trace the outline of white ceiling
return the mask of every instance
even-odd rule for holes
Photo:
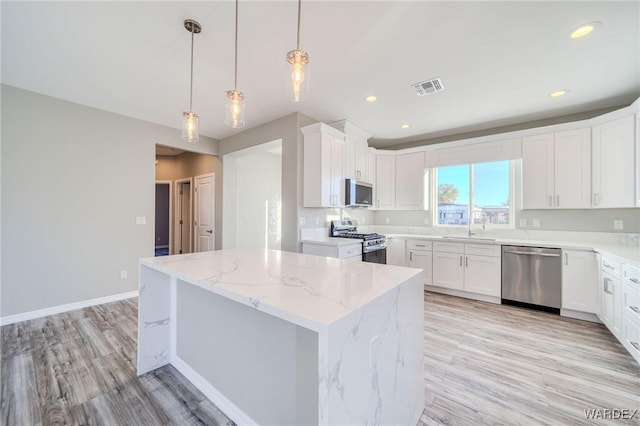
[[[442,134],[482,129],[627,104],[640,95],[640,2],[552,2],[302,1],[301,46],[311,54],[310,95],[299,105],[284,98],[288,73],[283,56],[296,45],[296,1],[240,1],[239,25],[239,87],[247,95],[247,129],[297,111],[326,122],[347,119],[369,131],[378,146],[402,143]],[[201,115],[201,133],[219,140],[244,130],[224,127],[225,90],[233,89],[233,1],[167,2],[2,2],[2,83],[179,129],[182,111],[188,108],[190,34],[183,27],[183,19],[192,18],[201,22],[204,31],[195,37],[194,110]],[[446,91],[417,98],[410,84],[434,77],[441,77]],[[567,35],[579,24],[599,20],[602,24],[592,35],[573,41]],[[547,95],[558,88],[571,89],[568,95],[554,100]],[[379,99],[368,105],[363,98],[373,93]],[[399,129],[404,122],[412,124],[408,130]]]

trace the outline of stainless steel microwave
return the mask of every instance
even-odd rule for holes
[[[345,206],[350,207],[369,207],[372,205],[373,193],[373,185],[354,179],[346,179],[345,198]]]

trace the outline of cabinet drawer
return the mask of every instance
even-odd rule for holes
[[[487,244],[465,244],[465,254],[496,257],[501,257],[501,246],[497,245]]]
[[[628,283],[623,283],[622,288],[622,305],[623,315],[638,324],[640,324],[640,286],[632,285]]]
[[[634,266],[625,263],[622,267],[624,281],[633,285],[640,287],[640,269]]]
[[[341,258],[348,258],[352,257],[359,256],[362,254],[362,245],[360,244],[356,244],[352,245],[348,245],[340,246],[338,248],[338,257]]]
[[[435,241],[433,244],[433,250],[436,251],[452,253],[464,253],[464,243],[445,242]]]
[[[432,241],[424,240],[407,240],[406,242],[406,246],[407,250],[424,250],[431,251],[433,246]]]
[[[623,336],[623,344],[631,354],[636,360],[640,360],[640,328],[636,321],[635,323],[626,317],[623,323],[623,328],[622,332]]]
[[[621,262],[602,256],[602,260],[601,265],[602,270],[608,273],[617,277],[621,277]]]

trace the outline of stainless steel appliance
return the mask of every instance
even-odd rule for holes
[[[386,236],[375,233],[361,233],[357,232],[357,222],[350,220],[333,220],[331,223],[330,236],[334,237],[351,238],[362,240],[362,260],[366,262],[379,263],[386,264]]]
[[[502,245],[502,303],[508,303],[546,310],[559,313],[561,306],[562,270],[560,249],[519,246],[510,246]]]
[[[373,191],[373,185],[354,179],[345,179],[345,206],[350,207],[368,207],[372,205]]]

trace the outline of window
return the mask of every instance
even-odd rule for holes
[[[437,207],[437,217],[435,222],[439,225],[467,225],[471,224],[488,225],[510,225],[511,197],[511,161],[498,161],[500,162],[482,163],[440,167],[436,169]]]

